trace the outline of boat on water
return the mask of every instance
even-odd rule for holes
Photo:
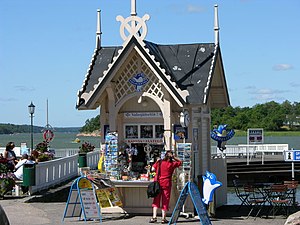
[[[76,139],[71,142],[73,143],[80,143],[82,141],[78,138],[76,138]]]

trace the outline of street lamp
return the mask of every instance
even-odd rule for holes
[[[31,147],[30,154],[33,150],[33,115],[35,110],[35,106],[31,101],[31,103],[28,107],[29,112],[31,119]]]

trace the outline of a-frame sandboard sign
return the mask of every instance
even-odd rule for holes
[[[203,203],[197,185],[192,182],[187,182],[182,190],[178,199],[175,207],[173,211],[172,216],[170,220],[169,225],[173,224],[177,224],[176,223],[181,212],[185,201],[189,194],[191,198],[197,213],[199,217],[200,223],[204,225],[211,225],[211,221],[210,220],[206,209]]]
[[[99,219],[100,223],[102,222],[102,216],[101,218],[100,208],[97,202],[94,185],[87,177],[81,176],[73,181],[72,185],[71,185],[69,194],[64,213],[63,222],[65,218],[78,217],[79,220],[83,216],[84,221],[90,220],[94,220]]]

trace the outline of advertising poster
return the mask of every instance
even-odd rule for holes
[[[175,123],[174,128],[174,138],[175,140],[186,139],[188,138],[188,132],[187,127],[183,127],[180,125],[176,125]]]
[[[111,205],[107,195],[107,190],[105,189],[98,189],[97,191],[96,189],[96,194],[101,208],[104,208],[111,207]]]
[[[122,203],[117,193],[117,190],[114,188],[106,188],[104,189],[100,189],[96,190],[96,194],[101,208],[112,207],[117,206],[122,207],[123,204]]]
[[[93,190],[82,190],[81,193],[82,202],[83,206],[83,209],[85,213],[86,218],[99,218],[99,214],[98,211],[96,198],[95,198]]]

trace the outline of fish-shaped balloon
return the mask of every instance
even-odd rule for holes
[[[202,176],[203,180],[203,196],[202,200],[207,206],[208,204],[208,203],[212,201],[213,197],[213,196],[215,189],[216,189],[223,185],[222,184],[221,182],[217,181],[216,176],[208,171],[207,170],[205,176]]]

